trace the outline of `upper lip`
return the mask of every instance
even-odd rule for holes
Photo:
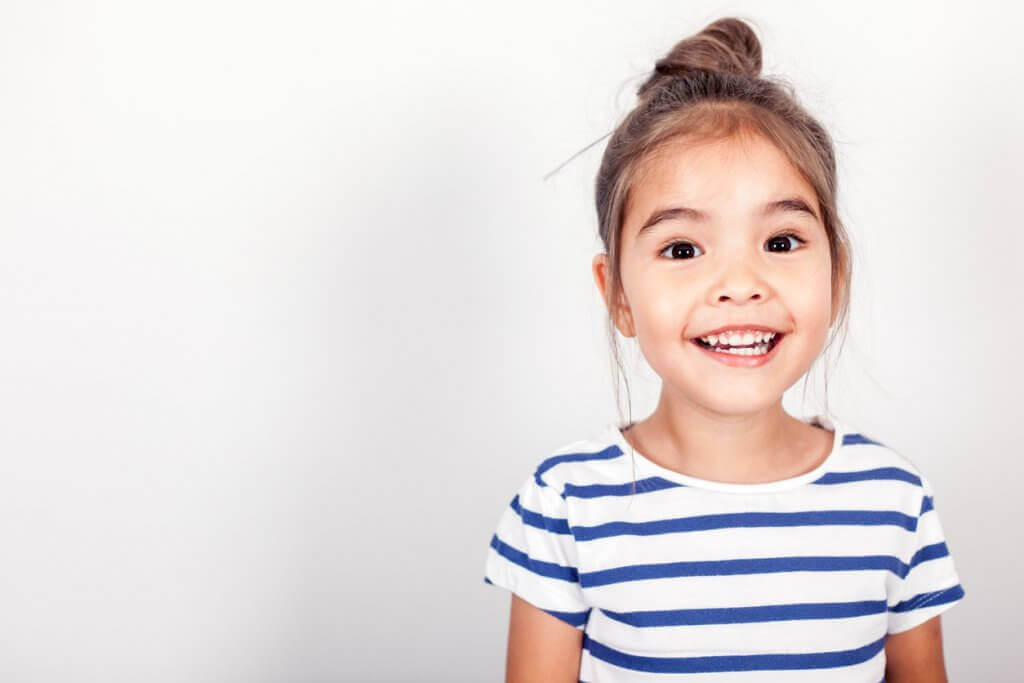
[[[728,331],[751,331],[774,332],[781,335],[783,333],[775,329],[763,325],[747,324],[735,324],[731,325],[726,325],[706,332],[696,336],[695,338],[704,337]]]

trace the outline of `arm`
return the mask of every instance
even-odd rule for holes
[[[885,674],[885,683],[948,683],[943,656],[940,616],[936,616],[919,625],[905,631],[888,635],[885,642],[886,667]]]
[[[510,613],[506,676],[506,683],[576,683],[579,679],[583,632],[512,593]]]

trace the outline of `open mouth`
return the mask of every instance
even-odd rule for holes
[[[734,346],[728,345],[712,345],[698,338],[691,339],[694,343],[702,348],[715,353],[719,353],[739,357],[754,357],[754,358],[767,356],[781,341],[785,335],[782,333],[776,333],[774,337],[766,343]]]

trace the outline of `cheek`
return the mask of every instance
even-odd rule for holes
[[[693,307],[693,287],[686,287],[676,279],[667,278],[661,279],[652,277],[640,283],[636,324],[653,337],[677,337],[685,325],[688,313]]]
[[[827,335],[832,311],[832,295],[830,281],[826,278],[823,282],[818,278],[805,280],[800,286],[792,287],[790,299],[793,313],[797,319],[797,325],[803,327],[807,331],[818,330],[819,334],[823,339]],[[813,286],[807,286],[809,282],[814,282]]]
[[[832,279],[830,255],[823,247],[818,247],[813,253],[808,254],[794,266],[779,273],[782,280],[780,285],[784,287],[789,297],[795,296],[804,302],[804,307],[810,309],[831,308],[831,283]]]

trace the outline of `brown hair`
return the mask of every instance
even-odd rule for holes
[[[638,89],[639,102],[610,135],[596,179],[596,202],[600,237],[608,255],[607,296],[609,338],[614,360],[629,390],[615,336],[615,314],[623,300],[620,272],[620,252],[623,224],[629,208],[631,187],[636,183],[647,161],[668,143],[684,139],[700,143],[751,134],[763,136],[784,154],[816,193],[830,247],[833,311],[837,311],[837,329],[845,329],[849,305],[852,262],[850,242],[838,215],[836,164],[831,138],[823,127],[800,106],[791,85],[776,77],[761,77],[761,44],[749,24],[731,16],[713,22],[696,34],[680,41],[656,64],[653,72]],[[827,413],[827,369],[825,377],[825,404]],[[617,406],[619,394],[615,381]]]

